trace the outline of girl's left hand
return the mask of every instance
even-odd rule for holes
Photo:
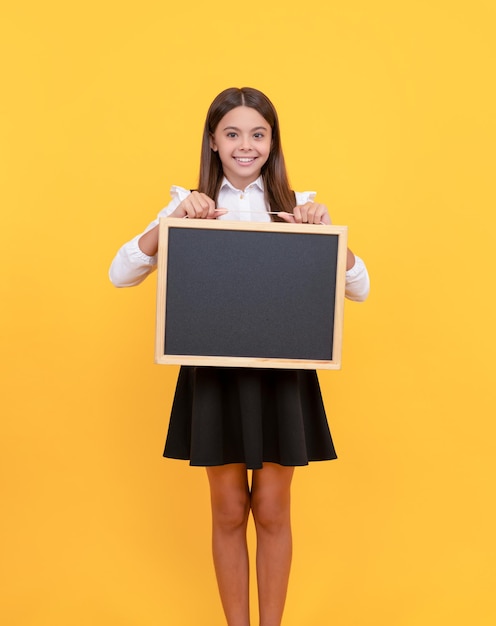
[[[326,206],[322,204],[312,202],[308,202],[303,205],[299,205],[294,208],[293,214],[285,212],[279,212],[278,216],[290,223],[324,224],[329,225],[332,223]]]

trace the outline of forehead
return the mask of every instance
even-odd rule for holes
[[[244,106],[239,106],[229,111],[220,121],[216,130],[223,130],[227,127],[232,127],[242,129],[251,129],[263,127],[263,128],[270,129],[270,125],[260,113],[255,108]]]

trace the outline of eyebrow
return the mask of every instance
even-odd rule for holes
[[[266,127],[262,126],[258,126],[256,127],[251,129],[250,132],[256,131],[259,130],[263,130],[267,131],[269,129]],[[232,126],[228,126],[223,129],[224,131],[229,130],[241,131],[240,130],[240,129],[236,127]]]

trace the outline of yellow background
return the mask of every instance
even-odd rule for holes
[[[494,2],[368,0],[285,2],[153,2],[21,0],[2,10],[0,44],[2,68],[0,108],[1,175],[1,438],[1,619],[5,625],[217,626],[223,623],[211,562],[208,490],[204,470],[161,457],[177,368],[153,365],[155,279],[135,289],[115,290],[107,279],[107,268],[118,247],[150,222],[168,201],[171,184],[196,185],[201,130],[208,103],[227,86],[254,86],[266,92],[279,110],[287,164],[294,189],[317,189],[336,223],[349,225],[350,246],[367,260],[373,288],[367,304],[346,303],[343,370],[320,375],[339,460],[297,470],[293,493],[295,554],[284,625],[357,626],[495,625],[496,621],[494,511],[495,367],[495,173]]]

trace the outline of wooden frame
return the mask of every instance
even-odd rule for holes
[[[161,218],[159,236],[155,363],[206,366],[304,369],[340,369],[341,360],[347,242],[347,228],[342,226],[209,220]]]

